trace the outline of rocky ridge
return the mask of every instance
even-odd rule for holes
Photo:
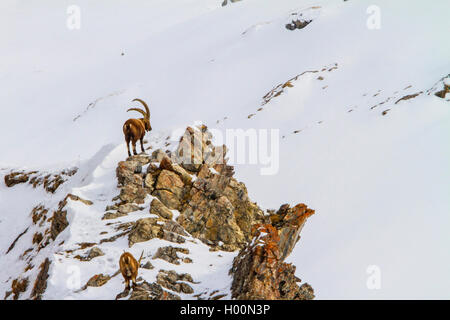
[[[234,168],[226,163],[226,146],[213,146],[211,134],[205,126],[187,128],[174,151],[158,149],[149,154],[136,155],[118,163],[116,169],[118,192],[99,219],[104,226],[114,229],[114,235],[105,236],[108,232],[99,232],[100,240],[87,239],[76,248],[57,253],[84,263],[90,263],[109,255],[101,244],[114,242],[126,237],[129,249],[137,245],[141,246],[154,239],[160,239],[167,244],[158,247],[151,255],[146,254],[140,270],[155,270],[154,282],[140,277],[136,286],[131,292],[126,291],[118,292],[115,299],[179,299],[183,296],[192,299],[220,299],[229,295],[222,290],[196,292],[196,282],[190,274],[179,271],[155,268],[149,260],[160,261],[179,267],[196,262],[186,244],[199,240],[209,247],[209,252],[232,252],[240,251],[230,267],[231,291],[230,297],[237,299],[314,299],[313,289],[307,284],[298,285],[299,279],[295,277],[295,266],[283,262],[300,238],[299,234],[305,222],[314,212],[302,204],[291,207],[283,204],[277,212],[265,212],[249,199],[245,185],[234,178]],[[50,267],[53,261],[48,255],[65,243],[57,238],[70,224],[73,218],[68,218],[68,207],[75,202],[87,207],[95,207],[95,199],[88,200],[69,192],[53,209],[39,203],[31,212],[34,247],[23,254],[35,276],[30,276],[28,272],[12,281],[10,290],[4,297],[26,298],[25,293],[31,291],[29,299],[41,299],[46,290]],[[121,274],[118,270],[112,273],[104,272],[91,275],[77,292],[104,286]],[[5,176],[5,183],[11,187],[18,183],[28,182],[32,173],[21,173]],[[42,258],[33,260],[33,256],[45,248]],[[30,230],[26,229],[17,239]]]
[[[161,150],[154,151],[151,156],[134,156],[119,164],[117,170],[118,181],[122,188],[119,197],[121,201],[115,205],[118,209],[132,201],[143,204],[145,191],[153,196],[150,212],[160,217],[138,220],[128,235],[130,245],[157,237],[179,244],[185,242],[185,236],[189,234],[210,246],[210,250],[241,251],[234,261],[230,272],[233,277],[232,296],[238,299],[314,299],[313,289],[307,284],[296,285],[301,280],[294,276],[295,266],[283,262],[300,238],[300,232],[308,217],[315,213],[303,204],[299,204],[292,208],[288,205],[282,205],[276,213],[266,214],[253,202],[249,199],[245,185],[233,178],[234,168],[226,164],[226,146],[216,147],[211,144],[211,136],[206,127],[196,128],[188,127],[174,154]],[[153,258],[159,258],[178,265],[181,259],[189,264],[189,257],[180,258],[176,252],[188,254],[188,249],[170,247],[160,247]],[[192,161],[184,162],[186,149]],[[173,211],[179,211],[177,217],[173,220]],[[211,155],[221,155],[212,159]]]

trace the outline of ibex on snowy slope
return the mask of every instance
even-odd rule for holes
[[[132,281],[133,287],[136,285],[136,278],[138,273],[138,269],[140,265],[142,257],[143,257],[143,250],[142,252],[138,262],[133,256],[133,255],[128,252],[124,252],[121,256],[119,260],[119,262],[120,270],[124,278],[126,285],[125,289],[130,291],[130,280]]]
[[[144,152],[143,141],[146,131],[148,132],[152,130],[150,122],[150,112],[148,107],[146,103],[142,100],[137,98],[131,101],[137,101],[141,103],[144,107],[146,111],[138,108],[131,108],[126,111],[135,111],[140,112],[143,116],[143,118],[135,119],[129,119],[124,123],[123,128],[123,133],[124,133],[128,151],[128,155],[131,156],[130,148],[129,143],[132,142],[133,150],[134,155],[137,155],[136,148],[136,144],[137,140],[140,140],[142,153]]]

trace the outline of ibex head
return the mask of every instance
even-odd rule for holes
[[[144,117],[139,120],[143,121],[145,128],[145,129],[147,132],[152,130],[152,128],[150,122],[150,111],[147,105],[143,100],[137,98],[131,101],[139,101],[144,107],[146,111],[143,110],[138,108],[131,108],[126,111],[136,111],[142,114],[143,116]]]

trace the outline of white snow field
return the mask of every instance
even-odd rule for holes
[[[106,205],[118,194],[115,167],[127,157],[121,124],[132,115],[126,111],[135,97],[149,102],[153,130],[146,136],[150,144],[162,147],[165,137],[199,120],[211,129],[279,129],[279,170],[273,175],[261,175],[262,164],[236,164],[236,177],[247,185],[250,198],[265,209],[303,202],[316,211],[303,230],[301,239],[287,261],[297,265],[297,276],[314,288],[317,299],[450,299],[450,266],[450,93],[444,99],[434,96],[450,73],[450,2],[446,0],[426,1],[387,0],[367,1],[245,0],[222,7],[222,0],[86,1],[31,1],[4,0],[0,2],[0,119],[0,176],[14,169],[53,171],[76,166],[80,171],[52,195],[23,183],[10,189],[0,182],[0,298],[11,288],[11,280],[23,275],[35,278],[40,264],[46,257],[51,257],[50,278],[43,299],[112,299],[124,288],[120,274],[102,287],[77,291],[72,276],[79,265],[82,286],[94,274],[116,272],[119,256],[128,246],[125,238],[99,246],[106,255],[84,263],[60,253],[73,248],[77,242],[97,242],[100,229],[112,234],[114,229],[101,220]],[[159,268],[189,273],[200,283],[193,285],[195,293],[218,290],[229,295],[231,279],[227,272],[236,253],[209,252],[206,244],[188,242],[182,246],[190,248],[193,264],[172,265],[162,260],[150,260],[156,269],[140,271],[146,280],[153,281]],[[69,227],[60,234],[54,244],[36,253],[34,269],[24,272],[26,264],[19,256],[30,247],[33,232],[30,228],[10,253],[4,254],[17,236],[32,224],[29,213],[39,202],[52,209],[69,192],[94,202],[94,206],[68,201]],[[167,241],[153,239],[128,249],[137,257],[144,248],[148,257]],[[295,12],[313,20],[304,28],[291,31],[284,28]],[[80,9],[80,29],[70,29],[67,25],[73,3]],[[143,210],[119,219],[123,222],[149,216],[150,195]],[[276,89],[279,94],[266,103],[264,95],[290,80],[289,85]],[[376,10],[379,14],[379,28],[370,29]],[[32,284],[21,297],[29,297]],[[376,276],[378,286],[370,286]],[[415,98],[398,100],[418,93]]]

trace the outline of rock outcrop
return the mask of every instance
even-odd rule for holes
[[[178,248],[170,246],[166,246],[168,247],[160,247],[157,251],[153,257],[153,259],[161,259],[173,264],[179,265],[182,258],[179,257],[177,253],[179,252],[183,254],[189,254],[189,250],[185,248]],[[189,258],[184,258],[183,261],[185,262],[190,260],[184,260]]]
[[[157,283],[166,288],[172,291],[179,293],[191,294],[193,291],[192,287],[187,282],[193,283],[193,279],[192,279],[191,275],[187,274],[188,273],[179,274],[172,270],[168,271],[164,270],[160,270],[157,276]]]
[[[160,246],[153,246],[157,242],[153,241],[150,250],[142,248],[155,265],[146,259],[141,266],[137,283],[131,291],[126,290],[117,294],[117,299],[146,300],[173,300],[185,297],[203,299],[219,299],[229,296],[227,289],[201,286],[202,292],[194,292],[198,287],[190,274],[180,272],[185,264],[197,263],[205,257],[203,243],[209,246],[210,251],[240,251],[232,265],[232,297],[236,299],[314,299],[314,291],[308,284],[298,285],[299,279],[295,277],[295,266],[283,262],[300,238],[300,232],[307,218],[315,212],[300,204],[292,208],[285,204],[276,212],[265,212],[249,198],[246,186],[234,178],[234,168],[226,163],[227,146],[213,146],[212,135],[205,126],[187,127],[177,146],[170,150],[156,149],[151,155],[143,154],[132,156],[118,163],[116,170],[119,192],[110,202],[105,204],[105,212],[97,212],[98,204],[71,193],[62,193],[59,187],[67,177],[76,174],[76,169],[46,176],[38,172],[12,171],[4,179],[8,188],[20,184],[42,185],[46,191],[60,196],[57,201],[39,203],[31,210],[29,226],[19,234],[7,250],[6,254],[20,254],[19,259],[24,260],[23,274],[11,278],[11,290],[6,293],[5,298],[20,299],[25,292],[30,291],[29,299],[40,299],[44,296],[53,259],[49,254],[55,249],[66,259],[74,259],[83,264],[100,265],[112,261],[111,250],[102,244],[114,242],[118,239],[127,240],[129,247],[155,239],[161,239],[177,244],[172,246],[162,241]],[[92,212],[92,218],[101,219],[101,228],[96,228],[84,242],[65,244],[67,238],[61,239],[61,235],[74,220],[78,205],[72,205],[74,201],[90,207],[85,212]],[[75,294],[104,286],[121,273],[109,274],[104,270],[96,270]],[[30,246],[23,252],[17,252],[16,244],[26,238],[30,240]],[[161,264],[168,264],[176,268],[177,272],[159,269]],[[41,252],[39,261],[35,261],[37,252]],[[201,250],[195,250],[195,245],[201,246]]]
[[[4,176],[4,181],[7,187],[12,187],[18,184],[27,183],[27,182],[35,188],[42,185],[45,190],[50,193],[55,193],[59,186],[66,182],[68,178],[76,174],[79,168],[71,168],[55,173],[44,173],[36,171],[14,171]]]
[[[40,265],[40,270],[38,275],[35,281],[31,295],[31,298],[35,300],[40,300],[42,299],[42,295],[47,287],[47,281],[49,277],[48,271],[51,263],[49,259],[47,257],[44,262]]]
[[[314,290],[306,283],[300,286],[296,283],[300,281],[295,275],[296,266],[283,262],[299,239],[299,234],[308,217],[315,213],[302,203],[292,208],[284,204],[278,212],[270,217],[273,223],[259,224],[253,225],[253,233],[254,237],[247,247],[240,251],[239,255],[234,259],[232,268],[229,272],[233,275],[232,292],[232,297],[236,299],[253,300],[285,300],[309,300],[314,298]]]
[[[133,290],[129,299],[130,300],[180,300],[179,296],[166,291],[162,287],[162,286],[157,283],[149,283],[145,281],[137,285]],[[129,294],[126,291],[125,294],[118,294],[117,298],[125,297]]]
[[[288,24],[286,24],[286,29],[291,30],[291,31],[297,29],[302,29],[308,25],[313,20],[304,20],[298,19],[296,20],[292,20],[292,22]]]
[[[176,221],[151,218],[144,218],[137,221],[134,225],[128,236],[129,245],[130,247],[135,243],[147,241],[156,238],[163,239],[171,242],[178,243],[184,243],[185,241],[184,236],[187,236],[187,234],[182,227],[175,222]]]
[[[284,262],[300,238],[300,233],[307,219],[315,212],[302,203],[295,206],[282,205],[277,212],[266,214],[253,202],[249,199],[246,186],[234,178],[234,168],[226,163],[226,146],[214,146],[211,141],[212,136],[205,126],[187,128],[175,151],[155,150],[151,156],[144,154],[133,156],[119,163],[116,171],[120,193],[115,204],[108,206],[104,219],[114,219],[140,209],[147,197],[152,198],[149,211],[153,216],[120,225],[120,229],[126,230],[118,236],[128,234],[128,243],[130,247],[137,243],[157,238],[180,244],[184,242],[191,236],[199,239],[211,247],[210,250],[241,251],[234,261],[231,273],[233,275],[232,296],[236,299],[314,299],[314,291],[308,284],[298,285],[299,280],[295,275],[295,266]],[[132,292],[130,299],[176,299],[180,297],[164,294],[163,287],[173,292],[188,294],[193,293],[192,287],[188,284],[193,279],[185,275],[179,275],[172,271],[159,271],[156,283],[140,283]],[[153,258],[162,259],[173,264],[192,263],[190,258],[178,254],[188,254],[189,250],[170,246],[159,247]],[[124,292],[119,298],[129,294]]]

